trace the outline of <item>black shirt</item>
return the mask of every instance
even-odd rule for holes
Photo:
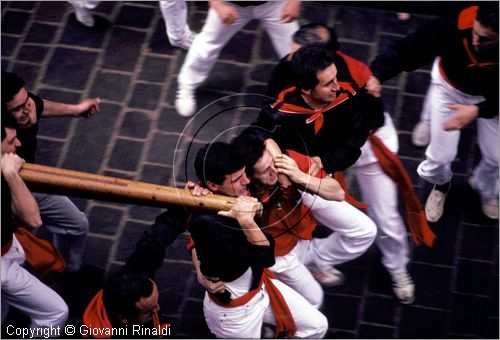
[[[39,125],[38,123],[42,115],[44,107],[43,100],[39,97],[29,92],[28,94],[30,98],[34,101],[37,119],[37,123],[33,125],[28,128],[17,128],[17,136],[22,145],[17,149],[16,153],[27,162],[34,163],[35,159],[35,155],[37,146],[37,136],[39,129]]]

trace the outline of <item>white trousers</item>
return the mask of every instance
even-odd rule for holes
[[[426,159],[418,166],[417,171],[420,177],[433,184],[443,184],[449,182],[452,177],[451,164],[457,154],[458,145],[460,137],[460,130],[452,131],[447,131],[443,130],[442,125],[454,112],[446,106],[450,103],[466,104],[464,105],[477,104],[485,99],[481,96],[474,96],[466,94],[452,87],[441,75],[439,71],[438,60],[436,59],[433,66],[431,76],[431,84],[429,90],[429,95],[431,119],[431,139],[426,151]],[[478,123],[478,140],[483,158],[488,163],[488,167],[484,165],[480,172],[485,175],[478,177],[479,187],[486,187],[493,177],[498,183],[498,117],[491,119],[482,119],[483,123]],[[496,167],[490,162],[496,158]],[[498,184],[494,190],[498,195]],[[487,131],[487,136],[481,136]],[[491,193],[484,193],[490,196]]]
[[[264,285],[259,292],[246,304],[242,306],[231,308],[222,307],[211,301],[207,292],[205,295],[203,308],[206,321],[211,332],[218,338],[246,338],[250,339],[261,338],[261,331],[263,322],[274,325],[276,324],[270,303],[269,297]],[[325,335],[328,328],[328,322],[327,318],[298,293],[280,281],[272,279],[273,283],[279,290],[285,299],[288,306],[293,316],[297,329],[294,337],[301,338],[321,338]]]
[[[188,37],[190,33],[190,29],[187,23],[187,12],[188,10],[186,1],[180,0],[169,0],[165,1],[161,1],[159,2],[162,15],[165,22],[166,30],[168,38],[170,43],[177,44],[182,42]]]
[[[8,252],[1,259],[1,284],[2,324],[7,314],[10,306],[17,308],[31,318],[31,328],[42,327],[40,328],[64,326],[68,316],[68,307],[62,298],[54,291],[43,283],[21,266],[25,259],[25,254],[23,248],[17,239],[14,234],[12,245]],[[44,334],[42,330],[37,334]]]
[[[375,222],[378,228],[378,233],[376,239],[376,243],[382,254],[382,263],[389,272],[393,273],[405,271],[409,260],[409,254],[408,233],[398,209],[398,186],[383,171],[371,148],[371,144],[368,140],[362,148],[362,153],[359,159],[352,167],[361,191],[363,201],[368,204],[368,214]],[[384,126],[379,129],[376,134],[392,152],[396,153],[398,149],[398,140],[397,133],[390,116],[386,112]]]
[[[180,89],[184,88],[193,90],[206,80],[216,61],[222,49],[230,39],[252,19],[259,19],[270,38],[274,48],[280,59],[291,52],[292,35],[298,28],[298,24],[296,20],[289,23],[281,23],[281,17],[282,9],[285,4],[285,1],[270,1],[258,6],[241,7],[231,3],[238,11],[240,17],[232,25],[225,25],[220,19],[216,11],[211,8],[209,9],[206,21],[201,31],[194,40],[190,48],[179,74],[178,79]]]
[[[364,253],[374,241],[377,230],[373,221],[361,211],[346,202],[330,201],[309,193],[302,192],[302,203],[309,208],[318,221],[335,232],[324,238],[315,238],[311,240],[301,240],[287,255],[276,257],[276,263],[270,270],[275,273],[278,279],[288,285],[299,293],[314,306],[318,308],[322,305],[324,296],[323,289],[314,278],[306,266],[312,266],[322,268],[336,265],[353,259]]]

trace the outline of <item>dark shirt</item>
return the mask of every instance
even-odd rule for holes
[[[252,268],[253,276],[252,289],[257,287],[260,280],[263,269],[274,265],[275,261],[274,256],[274,241],[272,237],[265,233],[265,235],[270,242],[270,246],[262,246],[251,244],[247,239],[239,224],[236,220],[214,214],[201,214],[197,215],[193,215],[188,227],[194,242],[198,258],[201,263],[201,271],[205,276],[214,277],[218,277],[221,281],[230,282],[238,278],[242,275],[250,268]]]
[[[382,82],[391,78],[403,71],[409,72],[426,65],[433,61],[438,55],[441,59],[441,65],[447,79],[458,89],[470,95],[480,95],[485,97],[486,101],[478,104],[480,117],[489,118],[496,116],[499,111],[498,101],[499,87],[498,49],[482,55],[478,55],[473,48],[471,41],[472,37],[471,28],[465,29],[458,29],[458,19],[441,17],[423,26],[415,32],[396,42],[377,56],[371,65],[372,73]],[[477,59],[480,64],[490,62],[494,64],[486,67],[481,67],[477,64],[472,63],[467,53],[465,45]]]
[[[264,4],[269,1],[228,1],[233,4],[241,7],[258,6]]]
[[[11,206],[12,202],[12,198],[9,186],[4,178],[2,173],[1,180],[1,229],[1,241],[2,247],[10,242],[13,238],[13,234],[16,228],[14,222],[12,215],[12,210]]]
[[[28,94],[30,98],[32,98],[35,104],[36,113],[37,119],[37,123],[28,128],[17,128],[17,136],[22,145],[17,149],[16,153],[27,162],[34,163],[35,161],[35,156],[37,145],[37,136],[39,129],[39,121],[43,112],[44,107],[43,100],[39,97],[29,92]]]
[[[311,157],[317,156],[321,158],[324,168],[329,173],[344,170],[356,162],[361,154],[360,149],[366,141],[369,134],[375,129],[383,125],[384,121],[382,101],[368,94],[364,89],[359,89],[356,94],[323,114],[324,120],[322,128],[315,135],[314,124],[305,122],[311,116],[307,114],[297,114],[281,112],[279,103],[275,109],[269,105],[265,106],[261,112],[255,125],[272,132],[271,136],[276,140],[282,149],[290,149]],[[286,95],[284,102],[306,108],[311,108],[303,101],[300,91],[296,90]]]
[[[181,207],[173,207],[157,216],[153,225],[146,229],[141,238],[137,243],[134,251],[128,259],[125,265],[130,270],[144,274],[150,278],[154,278],[155,272],[162,266],[165,256],[166,249],[170,244],[174,242],[179,235],[186,231],[186,223],[190,214]]]

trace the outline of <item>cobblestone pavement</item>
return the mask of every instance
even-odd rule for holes
[[[1,62],[3,70],[12,71],[27,79],[27,87],[44,98],[73,103],[90,96],[99,96],[102,100],[101,110],[93,119],[81,120],[66,118],[41,120],[37,161],[47,165],[161,184],[182,185],[185,178],[181,157],[187,150],[176,146],[180,136],[194,139],[195,143],[206,142],[219,132],[250,121],[256,111],[248,101],[248,96],[226,98],[207,110],[213,110],[230,105],[247,107],[235,109],[233,114],[209,125],[204,132],[196,135],[196,124],[178,116],[173,108],[177,74],[187,52],[169,46],[157,2],[102,2],[94,12],[97,23],[96,28],[88,29],[77,22],[68,2],[2,2]],[[433,248],[413,248],[409,269],[416,283],[416,302],[408,306],[400,305],[392,294],[389,277],[381,265],[379,252],[374,248],[358,259],[338,267],[346,274],[347,282],[341,287],[325,288],[325,303],[322,309],[329,321],[328,338],[498,338],[498,222],[487,219],[480,213],[479,198],[466,184],[467,177],[478,160],[475,126],[463,130],[458,159],[452,164],[455,174],[444,217],[439,223],[430,224],[438,237]],[[72,310],[70,323],[78,324],[85,303],[96,290],[104,274],[123,264],[137,240],[162,209],[76,198],[75,202],[89,217],[91,229],[85,259],[85,290],[67,291],[65,295]],[[433,17],[410,1],[371,4],[353,3],[304,2],[301,23],[316,21],[328,23],[336,28],[344,52],[369,63],[380,49]],[[270,73],[277,59],[261,26],[251,21],[224,49],[208,81],[199,91],[199,108],[224,96],[242,93],[263,93]],[[185,249],[186,241],[182,236],[167,251],[165,263],[156,278],[161,290],[161,312],[172,323],[172,337],[211,338],[202,314],[203,290],[197,283],[191,262]],[[403,74],[385,84],[383,94],[387,109],[393,117],[399,132],[401,157],[413,180],[419,197],[423,200],[431,188],[416,175],[415,168],[424,155],[424,149],[415,147],[410,143],[410,131],[417,121],[429,79],[430,68],[426,67],[409,74]],[[190,2],[189,7],[189,23],[195,31],[201,30],[207,9],[206,2]],[[397,22],[395,11],[388,11],[405,5],[417,12],[408,23]],[[447,2],[440,10],[457,4]],[[427,6],[435,14],[436,6]]]

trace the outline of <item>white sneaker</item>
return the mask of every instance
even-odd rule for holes
[[[317,268],[309,268],[310,272],[319,283],[324,286],[338,286],[344,284],[345,278],[343,274],[332,266],[328,267],[322,268],[321,269]]]
[[[489,218],[492,219],[499,219],[499,202],[498,198],[485,198],[481,196],[481,205],[483,213]],[[470,185],[473,190],[478,191],[477,177],[473,175],[468,179],[469,186]]]
[[[419,121],[414,128],[412,132],[412,142],[415,146],[419,146],[422,147],[428,145],[430,141],[430,133],[431,135],[430,126],[430,122],[428,121]]]
[[[414,302],[415,298],[415,286],[408,272],[405,269],[403,272],[395,273],[391,273],[393,284],[393,290],[396,296],[402,304],[410,304]]]
[[[176,96],[175,105],[176,110],[179,115],[183,117],[190,117],[195,114],[197,108],[196,105],[196,99],[194,93],[194,91],[190,90],[183,89],[179,89]]]
[[[195,32],[191,31],[190,33],[183,41],[179,42],[175,42],[169,41],[172,46],[187,50],[190,48],[197,34]]]
[[[447,194],[437,190],[435,184],[427,199],[425,206],[425,211],[428,222],[437,222],[441,218],[443,214],[445,201]]]
[[[88,27],[92,27],[95,25],[95,21],[89,9],[86,8],[84,2],[79,2],[75,1],[77,2],[72,2],[73,7],[75,11],[75,15],[77,20],[82,24]]]

